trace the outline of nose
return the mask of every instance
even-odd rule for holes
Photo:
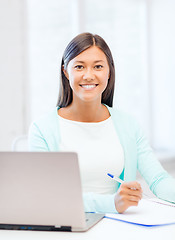
[[[92,69],[88,68],[90,69],[86,69],[85,73],[84,71],[83,79],[89,81],[94,80],[94,76],[95,77]]]

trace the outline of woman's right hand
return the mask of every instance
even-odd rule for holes
[[[128,208],[131,206],[137,206],[142,197],[142,190],[141,186],[138,182],[134,181],[135,182],[125,182],[120,185],[120,187],[117,192],[115,196],[115,207],[118,212],[118,213],[122,213]]]

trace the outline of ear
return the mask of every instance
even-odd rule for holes
[[[62,72],[63,70],[64,74],[69,81],[69,76],[67,71],[64,67],[64,64],[62,67]]]

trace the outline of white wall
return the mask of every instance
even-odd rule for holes
[[[25,119],[24,103],[25,99],[24,81],[25,75],[24,68],[25,70],[25,56],[24,31],[25,27],[24,14],[24,1],[18,0],[1,0],[0,3],[0,151],[10,150],[11,146],[11,142],[15,137],[24,133],[26,124]]]
[[[30,104],[29,108],[30,116],[31,120],[35,120],[43,114],[47,112],[52,108],[56,106],[57,101],[58,97],[59,81],[61,64],[61,60],[63,53],[64,49],[69,41],[72,37],[73,32],[72,21],[72,4],[69,4],[73,1],[43,0],[26,0],[27,4],[28,24],[28,61],[30,92]]]
[[[164,149],[175,151],[175,106],[174,108],[175,100],[175,0],[150,0],[151,10],[150,14],[151,22],[150,26],[151,40],[151,53],[150,60],[152,64],[152,82],[153,98],[152,104],[153,136],[153,141],[155,148]]]

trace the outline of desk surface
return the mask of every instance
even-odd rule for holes
[[[0,230],[0,239],[5,240],[43,240],[88,240],[107,240],[111,239],[132,240],[151,240],[155,239],[156,240],[162,240],[166,239],[169,240],[175,240],[175,225],[159,227],[149,228],[137,226],[108,219],[104,219],[101,221],[91,229],[89,231],[82,233],[60,232],[50,232],[18,231],[14,231]]]

